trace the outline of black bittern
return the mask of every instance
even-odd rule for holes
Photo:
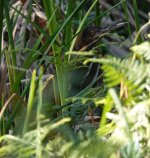
[[[122,27],[123,26],[128,23],[126,22],[119,22],[121,23],[114,24],[110,26],[103,28],[95,26],[92,26],[88,27],[82,32],[78,35],[74,48],[75,51],[87,51],[93,49],[96,45],[99,40],[110,32]]]
[[[77,51],[88,51],[93,49],[97,46],[100,39],[105,36],[109,34],[108,33],[117,29],[120,28],[126,24],[128,23],[126,22],[119,22],[121,23],[114,24],[110,26],[103,28],[95,26],[92,26],[88,27],[78,35],[77,39],[75,43],[74,50]],[[84,88],[91,83],[94,78],[98,68],[99,70],[99,74],[101,74],[101,70],[98,67],[97,64],[90,64],[88,72],[86,72],[83,80],[81,84],[81,88]]]

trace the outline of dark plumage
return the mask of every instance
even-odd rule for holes
[[[79,34],[75,43],[74,50],[79,51],[79,50],[82,51],[87,51],[92,49],[100,39],[108,33],[121,27],[125,25],[126,24],[127,24],[126,22],[122,22],[120,23],[114,24],[110,26],[103,28],[95,26],[91,26],[86,28],[84,31]]]

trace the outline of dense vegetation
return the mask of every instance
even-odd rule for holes
[[[29,158],[33,157],[42,158],[60,158],[64,157],[73,158],[85,157],[94,158],[150,158],[150,41],[148,14],[150,4],[149,0],[122,0],[118,1],[90,0],[42,0],[0,0],[0,7],[0,91],[0,158]],[[119,22],[127,22],[125,26],[107,33],[101,34],[100,38],[94,47],[89,50],[81,49],[75,52],[75,47],[79,36],[84,30],[90,26],[94,26],[105,28]],[[94,72],[95,76],[87,83],[82,87],[83,82],[88,80],[86,76],[91,77],[90,67],[94,65],[98,68]]]

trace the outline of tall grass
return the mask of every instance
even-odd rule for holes
[[[128,31],[131,41],[132,41],[131,37],[132,33],[131,35],[131,30],[129,22],[128,10],[127,6],[127,2],[126,1],[123,3],[123,7],[125,15],[126,20],[128,23]]]
[[[134,16],[135,16],[136,32],[138,32],[140,29],[140,19],[138,14],[137,1],[135,0],[133,0]],[[141,36],[139,36],[138,39],[138,43],[141,43],[142,41]]]
[[[12,60],[12,64],[9,66],[15,67],[17,66],[17,62],[16,57],[15,47],[13,37],[13,32],[12,34],[13,30],[13,29],[12,27],[10,18],[9,13],[9,7],[8,9],[9,4],[8,6],[9,1],[5,1],[4,6],[5,14],[6,18],[6,22],[8,31],[9,43],[9,51],[10,51],[12,55],[11,54]],[[13,78],[9,79],[12,80],[13,80],[13,81],[12,85],[16,80],[16,70],[14,69],[12,69],[12,72]],[[10,56],[8,56],[8,60],[10,61]]]
[[[2,32],[3,28],[2,30],[3,26],[3,10],[4,6],[3,8],[4,1],[2,1],[4,0],[0,1],[0,58],[1,60],[2,52],[1,48],[2,44],[1,46],[2,38]],[[1,65],[1,61],[0,59],[0,63]]]

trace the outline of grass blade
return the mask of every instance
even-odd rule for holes
[[[29,122],[31,114],[33,104],[34,100],[35,89],[36,85],[35,87],[36,83],[35,85],[36,79],[36,71],[34,70],[32,74],[31,83],[30,87],[29,98],[27,108],[27,112],[26,116],[23,130],[23,134],[21,135],[23,135],[27,132],[29,124]]]

